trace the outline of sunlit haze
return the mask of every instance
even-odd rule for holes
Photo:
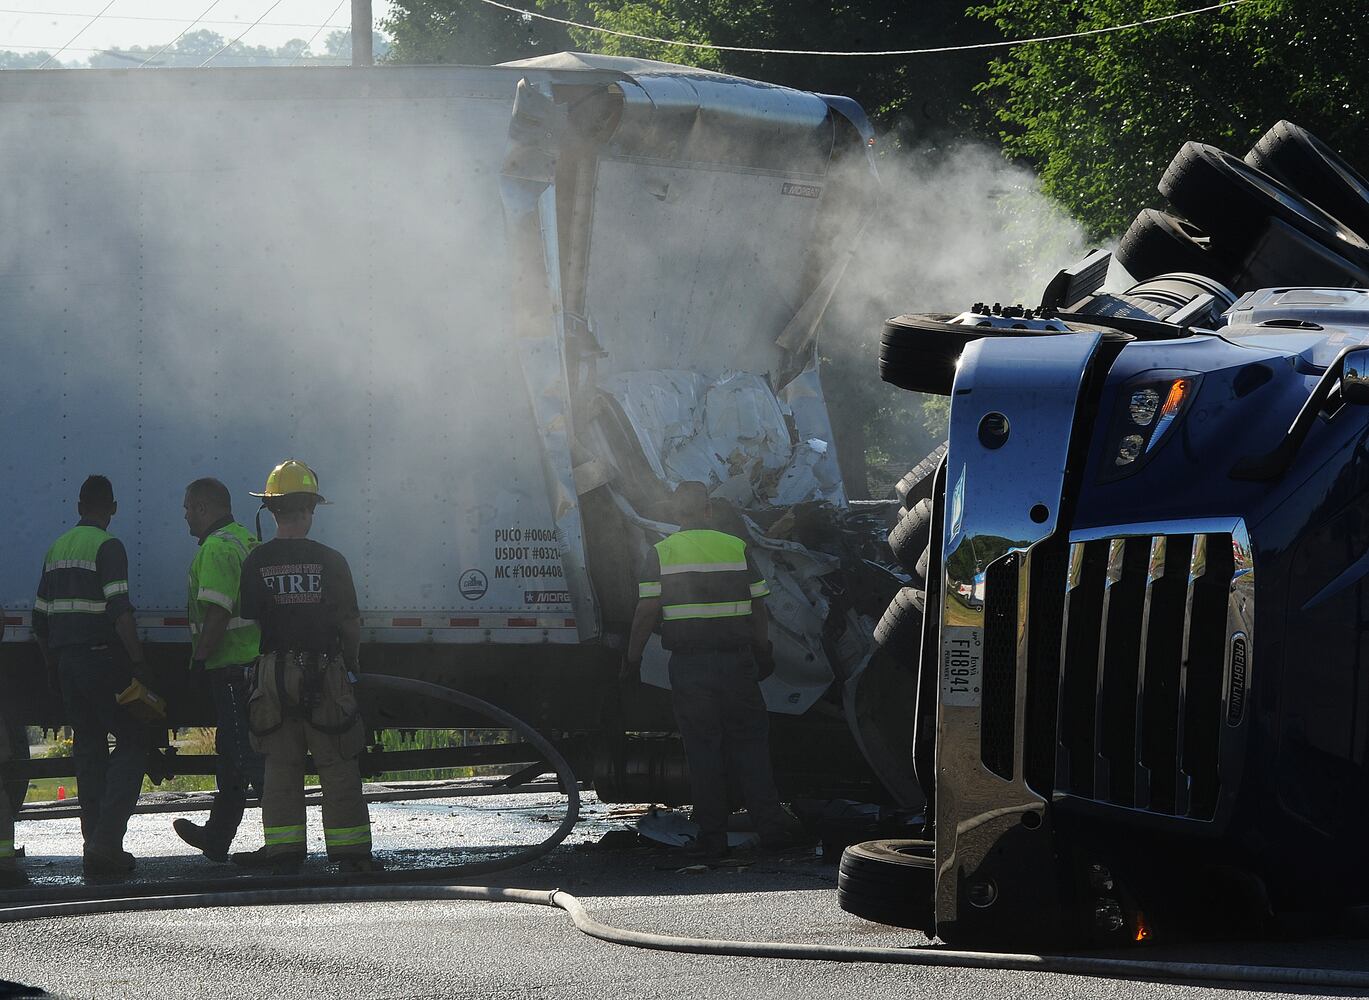
[[[14,0],[0,9],[0,50],[55,52],[80,32],[60,57],[64,65],[84,64],[87,57],[98,51],[117,48],[160,46],[170,41],[210,6],[211,0],[116,0],[96,22],[90,23],[109,0]],[[246,30],[243,45],[277,47],[293,39],[308,40],[322,26],[314,45],[316,53],[330,31],[350,28],[351,0],[282,0],[257,26],[247,29],[272,6],[273,0],[220,0],[192,30],[209,29],[232,41]],[[390,15],[390,0],[373,0],[374,18],[378,22]]]

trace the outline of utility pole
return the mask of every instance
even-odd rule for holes
[[[372,26],[372,0],[352,0],[351,34],[352,44],[352,67],[374,66]]]

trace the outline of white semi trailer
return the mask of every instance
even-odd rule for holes
[[[6,72],[0,79],[0,449],[0,602],[9,616],[0,658],[6,688],[31,723],[57,721],[27,628],[45,546],[73,520],[76,489],[89,472],[110,475],[121,505],[112,529],[128,546],[137,623],[180,722],[209,716],[178,677],[186,656],[185,576],[194,548],[179,507],[186,482],[210,474],[230,485],[249,524],[265,472],[287,456],[311,463],[329,500],[316,534],[352,559],[363,609],[365,668],[468,688],[596,752],[602,794],[666,798],[681,779],[671,741],[620,735],[672,729],[661,691],[620,697],[613,677],[643,552],[669,528],[668,490],[681,479],[703,479],[736,510],[770,579],[778,671],[764,686],[780,743],[818,752],[780,754],[792,786],[862,784],[874,770],[897,799],[916,794],[898,753],[889,754],[859,697],[872,622],[852,594],[868,584],[871,565],[802,540],[778,512],[819,508],[834,537],[851,539],[850,515],[816,363],[815,332],[875,197],[868,124],[854,103],[664,64],[566,54],[490,68]],[[427,705],[371,705],[374,727],[451,724]],[[647,660],[647,682],[665,687],[664,658],[656,647]]]

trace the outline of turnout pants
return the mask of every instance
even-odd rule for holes
[[[312,754],[322,787],[324,836],[329,858],[369,857],[371,849],[371,834],[357,758],[366,738],[351,685],[341,657],[281,652],[264,654],[257,662],[255,686],[248,705],[252,745],[265,755],[265,785],[262,797],[262,816],[267,853],[302,856],[306,851],[306,822],[304,782],[306,750]]]
[[[211,845],[226,852],[231,845],[243,817],[249,789],[254,790],[259,798],[263,795],[264,758],[251,747],[249,737],[247,711],[251,689],[250,674],[251,664],[220,666],[207,672],[217,722],[215,746],[217,756],[216,775],[217,791],[204,829]]]
[[[117,705],[116,696],[131,683],[131,674],[108,646],[62,646],[57,652],[64,705],[73,733],[73,749],[84,842],[90,844],[121,851],[126,828],[137,803],[151,742],[149,728]],[[111,754],[107,736],[113,735],[117,744]]]
[[[783,839],[792,822],[780,804],[773,777],[768,740],[768,717],[759,686],[755,661],[749,649],[705,651],[673,651],[668,665],[674,708],[683,741],[690,775],[694,819],[700,829],[700,844],[724,846],[730,809],[729,779],[739,787],[749,813],[763,842]]]

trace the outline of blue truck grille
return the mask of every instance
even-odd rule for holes
[[[1011,553],[989,566],[985,580],[983,694],[981,724],[981,759],[987,769],[1006,779],[1013,778],[1016,723],[1017,639],[1020,554]]]
[[[1038,631],[1030,667],[1033,675],[1058,679],[1053,774],[1028,766],[1026,778],[1042,795],[1058,792],[1113,805],[1177,817],[1211,820],[1217,804],[1219,743],[1227,715],[1226,652],[1231,642],[1227,608],[1236,570],[1230,533],[1123,536],[1071,542],[1067,561],[1052,559],[1032,585],[1030,620]],[[1028,758],[1050,739],[1039,729],[1028,735]]]

